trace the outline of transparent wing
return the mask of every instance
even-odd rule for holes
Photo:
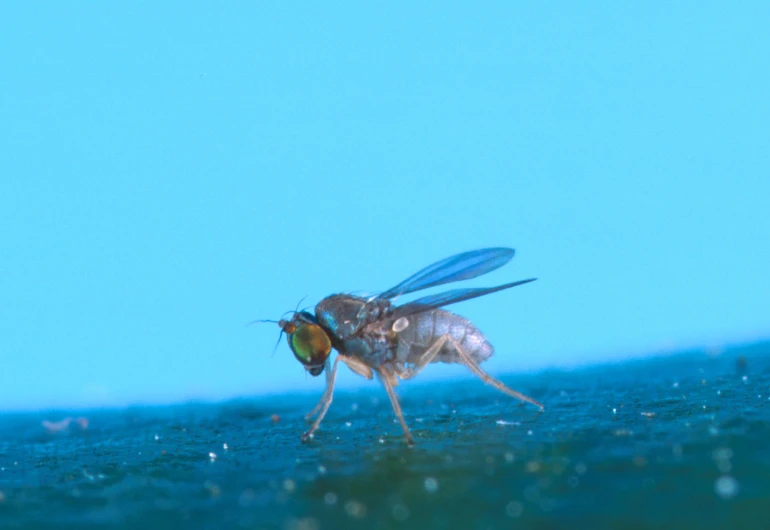
[[[392,314],[392,318],[396,319],[405,316],[433,309],[489,294],[506,289],[532,282],[537,278],[531,278],[488,288],[470,288],[453,290],[424,297],[395,308]]]
[[[380,294],[375,298],[386,299],[423,289],[447,283],[474,278],[492,271],[504,265],[511,260],[515,253],[514,249],[506,248],[487,248],[461,253],[435,263],[423,269],[392,288]]]

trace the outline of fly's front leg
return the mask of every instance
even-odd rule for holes
[[[333,396],[333,391],[338,362],[341,356],[337,356],[333,364],[330,372],[327,372],[327,388],[323,395],[321,400],[314,410],[310,414],[314,413],[320,406],[320,411],[318,416],[309,429],[309,430],[302,435],[302,441],[306,441],[316,431],[329,408],[332,402]]]
[[[354,357],[342,356],[338,356],[338,359],[342,360],[350,369],[352,371],[357,374],[370,380],[373,378],[373,371],[371,367],[359,359]]]
[[[326,386],[325,390],[320,399],[317,405],[309,412],[305,416],[305,420],[310,420],[321,408],[326,401],[333,387],[332,375],[332,371],[331,366],[328,360],[325,362],[326,380]]]
[[[339,355],[335,358],[345,363],[353,372],[370,380],[373,378],[373,372],[371,368],[363,362],[355,358]],[[328,398],[328,395],[333,387],[333,384],[330,384],[330,380],[332,371],[329,368],[329,364],[327,360],[326,367],[326,373],[327,387],[319,402],[305,417],[306,420],[310,420],[321,408]]]

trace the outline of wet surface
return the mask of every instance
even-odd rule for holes
[[[402,384],[397,390],[417,445],[408,448],[382,388],[336,393],[334,404],[312,442],[303,445],[299,438],[307,425],[303,418],[321,395],[290,395],[222,403],[68,413],[4,414],[0,418],[0,528],[278,528],[282,529],[393,528],[765,528],[770,509],[770,344],[762,344],[713,355],[697,353],[561,372],[501,378],[504,382],[546,404],[545,412],[519,403],[474,379],[418,385]]]

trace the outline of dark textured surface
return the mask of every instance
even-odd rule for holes
[[[545,412],[518,403],[475,380],[399,386],[403,406],[418,445],[406,447],[383,389],[339,393],[320,431],[309,445],[298,441],[305,424],[302,418],[320,396],[282,396],[217,404],[75,413],[90,420],[86,430],[73,423],[66,432],[51,434],[41,426],[42,419],[60,420],[66,413],[3,414],[0,420],[0,528],[278,528],[295,529],[378,528],[770,528],[770,347],[766,343],[711,356],[699,353],[571,371],[502,378],[506,382],[546,404]]]

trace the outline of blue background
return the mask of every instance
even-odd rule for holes
[[[679,2],[667,4],[595,2],[588,4],[441,3],[431,7],[400,1],[385,5],[243,2],[45,3],[12,3],[1,8],[0,35],[0,409],[166,402],[192,398],[214,399],[296,389],[321,390],[324,381],[307,376],[283,342],[271,357],[279,329],[270,323],[246,327],[255,318],[278,318],[304,297],[307,306],[336,291],[382,291],[430,263],[454,253],[484,246],[512,246],[518,253],[510,265],[467,285],[490,285],[535,276],[538,282],[453,307],[482,328],[498,352],[485,366],[491,372],[533,370],[661,353],[695,345],[711,348],[767,335],[770,285],[770,48],[768,3]],[[463,367],[436,366],[419,379],[467,376]],[[345,371],[340,385],[371,384]]]

